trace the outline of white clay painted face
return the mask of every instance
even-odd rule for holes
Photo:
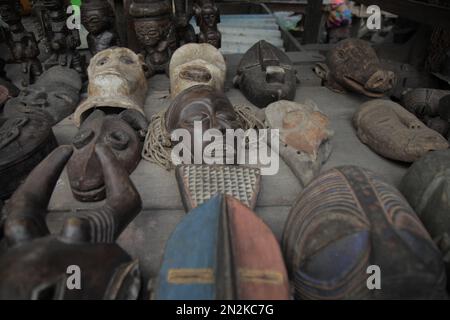
[[[92,58],[88,71],[90,83],[89,91],[90,95],[103,95],[110,93],[114,96],[128,96],[133,94],[139,87],[142,81],[145,81],[144,68],[144,63],[141,57],[137,55],[131,50],[124,48],[115,48],[102,51]]]

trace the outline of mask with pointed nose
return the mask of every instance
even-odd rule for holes
[[[68,164],[67,170],[73,195],[78,200],[84,202],[99,201],[105,199],[105,185],[101,165],[95,153],[95,145],[102,143],[109,147],[119,162],[125,169],[129,173],[133,172],[141,159],[142,143],[148,124],[146,119],[138,112],[134,110],[126,110],[119,114],[112,114],[108,115],[104,111],[96,110],[88,117],[81,127],[78,133],[73,139],[74,153]]]

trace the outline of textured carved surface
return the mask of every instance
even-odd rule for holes
[[[118,115],[106,115],[102,110],[96,110],[90,115],[82,125],[73,140],[74,149],[74,153],[68,164],[68,174],[73,194],[77,200],[85,202],[103,200],[106,194],[104,179],[101,166],[95,154],[95,146],[101,143],[104,144],[110,148],[120,163],[128,173],[133,172],[141,159],[141,155],[144,135],[143,131],[147,129],[148,124],[144,117],[138,112],[134,110],[128,110]]]
[[[409,91],[403,95],[401,103],[407,110],[416,115],[419,119],[423,119],[427,116],[431,117],[435,117],[439,116],[439,103],[442,98],[447,95],[450,95],[450,91],[444,90],[422,88],[418,88]]]
[[[234,197],[250,208],[255,208],[260,186],[260,169],[240,166],[182,165],[177,167],[176,172],[177,179],[185,208],[187,212],[197,207],[207,201],[218,193],[222,193]]]
[[[6,208],[8,214],[5,224],[5,238],[9,247],[0,260],[0,299],[137,299],[140,289],[139,264],[114,242],[122,231],[141,209],[141,201],[139,195],[128,177],[128,173],[123,169],[107,147],[101,145],[97,149],[97,155],[105,176],[108,197],[103,207],[67,219],[60,235],[50,235],[45,220],[48,203],[54,188],[65,165],[72,153],[72,148],[65,146],[56,150],[31,173],[25,182],[16,192]],[[80,267],[82,283],[80,290],[68,290],[66,282],[68,267],[74,265]]]
[[[180,94],[176,98],[170,106],[166,113],[165,125],[168,133],[171,134],[177,129],[185,129],[190,133],[191,139],[191,153],[193,154],[195,143],[194,123],[201,120],[203,132],[210,129],[216,129],[222,132],[227,129],[237,129],[242,128],[241,122],[231,103],[224,93],[206,85],[196,85],[185,90]],[[225,137],[223,146],[224,150],[223,154],[225,161],[229,157],[234,157],[236,153],[234,148],[226,144]],[[202,150],[204,151],[207,146],[214,145],[214,142],[202,141]]]
[[[429,151],[447,149],[449,146],[447,141],[438,133],[428,128],[418,119],[412,114],[399,105],[391,101],[385,100],[373,100],[362,105],[360,109],[354,116],[353,122],[360,140],[380,155],[390,159],[407,162],[414,162],[424,155]]]
[[[371,97],[381,97],[388,93],[393,87],[395,82],[395,74],[391,71],[386,70],[381,67],[380,62],[375,52],[367,41],[356,39],[348,39],[340,42],[328,53],[326,65],[320,64],[316,67],[316,73],[325,81],[325,85],[331,89],[338,92],[344,92],[347,90],[359,93]]]
[[[296,299],[422,299],[445,298],[445,273],[441,255],[423,226],[411,208],[397,190],[369,171],[352,166],[333,169],[321,175],[308,186],[294,204],[287,222],[283,237],[283,249],[288,269],[294,279]],[[380,266],[382,283],[381,290],[369,290],[367,286],[367,268],[371,265]]]
[[[266,124],[270,129],[279,129],[280,147],[280,155],[300,181],[305,186],[318,174],[323,163],[327,161],[331,153],[331,138],[334,134],[329,120],[312,101],[308,101],[304,104],[287,101],[280,101],[271,104],[265,109],[266,120]]]
[[[102,51],[93,57],[88,68],[89,83],[88,92],[88,98],[82,103],[77,108],[74,115],[74,122],[78,127],[94,108],[118,108],[117,113],[122,109],[131,109],[136,110],[144,114],[143,107],[147,91],[147,81],[144,74],[144,63],[141,57],[137,55],[132,51],[126,48],[113,48]]]
[[[83,25],[89,33],[87,39],[90,52],[94,55],[103,50],[116,46],[120,46],[120,40],[115,28],[115,16],[111,6],[107,1],[99,0],[86,0],[82,2],[81,11],[81,20]]]
[[[293,100],[295,96],[297,79],[295,70],[292,63],[287,55],[279,49],[265,41],[260,41],[250,48],[244,55],[238,67],[237,75],[234,81],[235,85],[239,87],[248,100],[260,108],[264,108],[271,103],[280,100]]]
[[[57,143],[52,131],[51,126],[46,117],[35,113],[28,109],[25,113],[13,115],[9,118],[0,120],[0,199],[6,199],[11,195],[38,163],[48,155],[57,145]]]
[[[278,243],[269,228],[247,207],[234,198],[217,195],[201,206],[189,213],[176,228],[167,244],[163,261],[156,289],[156,299],[201,299],[205,300],[222,299],[267,300],[289,299],[289,285],[286,271]]]
[[[43,73],[36,83],[32,85],[20,92],[19,96],[8,101],[4,109],[4,114],[7,116],[22,112],[24,108],[34,108],[38,109],[49,116],[53,125],[59,122],[68,116],[73,113],[79,101],[82,84],[80,75],[76,71],[64,67],[56,66]]]
[[[224,58],[220,52],[214,47],[208,44],[187,44],[177,50],[172,57],[169,68],[170,70],[171,96],[173,100],[184,90],[198,84],[203,84],[211,86],[220,91],[224,91],[224,85],[226,74],[226,66]]]
[[[447,278],[448,283],[447,288],[450,289],[450,189],[450,150],[431,152],[414,163],[404,177],[400,186],[400,190],[405,197],[416,212],[426,228],[438,245],[444,256],[444,260],[447,267]]]

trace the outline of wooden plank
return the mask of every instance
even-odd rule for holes
[[[306,14],[305,19],[305,29],[303,37],[303,44],[314,43],[318,42],[319,35],[322,19],[322,12],[323,0],[315,0],[313,1],[308,1],[305,14]]]
[[[425,24],[436,26],[438,25],[443,27],[450,28],[450,8],[408,0],[356,0],[354,1],[368,6],[373,5],[378,5],[383,10],[397,15],[406,18]]]

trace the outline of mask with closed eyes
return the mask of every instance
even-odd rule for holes
[[[129,173],[133,172],[141,159],[142,143],[148,124],[146,120],[138,111],[132,110],[126,110],[119,114],[115,114],[109,115],[100,110],[95,110],[85,121],[77,134],[73,139],[74,153],[68,164],[67,170],[73,195],[78,200],[83,202],[98,201],[105,199],[105,185],[101,165],[95,153],[95,146],[101,142],[111,149],[113,153],[124,168]]]
[[[198,85],[187,89],[180,94],[173,102],[167,111],[165,121],[167,131],[170,135],[175,129],[185,129],[191,134],[191,147],[194,148],[195,139],[194,130],[194,126],[195,122],[200,122],[203,132],[210,129],[216,129],[225,134],[226,129],[237,129],[242,128],[241,122],[231,103],[225,95],[225,94],[207,85]],[[202,150],[211,143],[209,142],[202,142]]]
[[[35,108],[48,115],[52,125],[56,124],[73,113],[79,101],[82,84],[80,75],[75,70],[59,66],[55,66],[44,72],[37,82],[21,91],[18,97],[12,99],[7,102],[4,109],[5,115],[9,116],[18,112],[21,113],[25,108]]]

